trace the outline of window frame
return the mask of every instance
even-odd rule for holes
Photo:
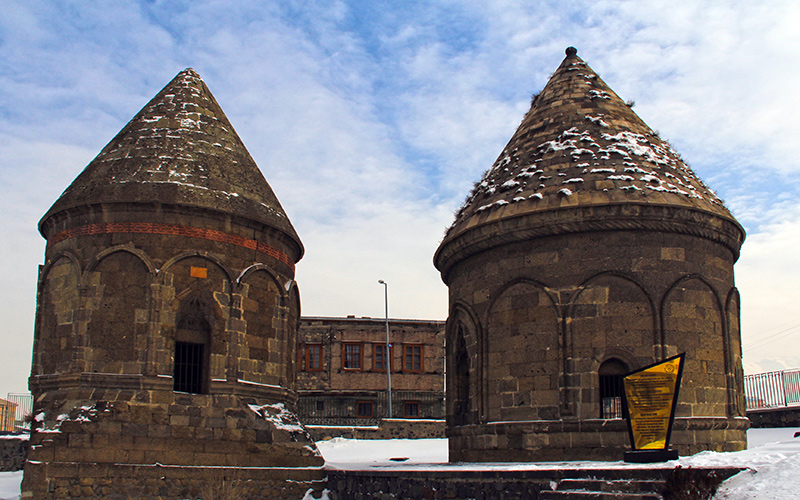
[[[421,406],[419,401],[415,400],[408,401],[403,401],[403,412],[404,418],[421,418]],[[409,415],[408,408],[413,405],[416,407],[416,415]]]
[[[377,368],[377,357],[376,348],[385,348],[386,344],[385,342],[374,342],[372,345],[372,371],[382,373],[386,373],[385,367]],[[391,344],[389,344],[389,372],[395,372],[394,363],[394,346]]]
[[[424,344],[416,343],[410,343],[408,344],[403,344],[403,352],[402,363],[403,373],[424,373]],[[419,367],[414,369],[414,361],[413,357],[415,348],[419,348]],[[409,368],[408,356],[411,351],[411,362],[410,364],[411,368]]]
[[[362,418],[366,419],[375,417],[375,401],[370,401],[362,400],[356,402],[356,418]],[[368,405],[370,409],[369,415],[361,414],[362,405]]]
[[[363,371],[364,363],[364,353],[363,342],[342,342],[341,361],[341,366],[343,370],[350,371]],[[348,366],[347,347],[352,346],[358,346],[358,366]]]
[[[302,371],[309,372],[319,372],[323,371],[323,343],[305,343],[302,348],[301,357],[302,355]],[[312,348],[318,348],[318,356],[316,356],[318,363],[318,368],[310,368],[311,362],[315,356],[312,356]]]

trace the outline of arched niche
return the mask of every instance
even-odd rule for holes
[[[726,303],[726,311],[728,334],[730,366],[728,373],[729,380],[728,382],[730,397],[730,416],[743,417],[746,415],[746,399],[744,387],[744,376],[742,362],[742,348],[740,326],[740,298],[737,288],[732,288],[729,293]]]
[[[147,346],[147,329],[149,318],[149,299],[151,276],[148,267],[140,256],[124,249],[107,251],[91,263],[87,270],[87,309],[89,320],[86,332],[86,369],[91,372],[110,373],[127,373],[134,374],[143,372]]]
[[[446,402],[449,425],[457,426],[475,424],[479,422],[482,409],[482,401],[484,393],[481,386],[480,368],[482,353],[480,346],[480,328],[474,312],[465,304],[457,303],[453,308],[449,316],[447,324],[446,358],[448,375],[446,388],[447,394]]]
[[[286,327],[284,319],[283,306],[285,299],[282,288],[270,270],[266,268],[259,268],[247,273],[240,282],[246,286],[246,295],[242,301],[243,316],[246,326],[240,359],[240,370],[246,380],[260,383],[279,384],[285,376],[285,367],[287,343]]]
[[[576,403],[575,411],[581,418],[596,418],[603,413],[597,368],[600,361],[608,359],[609,353],[626,352],[627,365],[636,364],[643,366],[652,362],[661,350],[654,314],[653,302],[642,286],[631,278],[617,273],[601,273],[587,280],[579,289],[567,311],[567,355],[572,361],[567,378],[568,401]]]
[[[298,368],[297,365],[298,356],[297,352],[298,346],[298,332],[300,324],[301,312],[301,307],[299,289],[296,282],[292,280],[288,293],[288,300],[289,304],[286,322],[287,342],[285,356],[285,363],[287,374],[287,384],[293,388],[296,381]]]
[[[76,313],[80,307],[80,297],[81,273],[76,259],[67,255],[57,255],[43,269],[39,284],[40,289],[39,293],[37,327],[35,338],[35,363],[33,374],[44,375],[77,371],[81,368],[73,364],[75,352],[80,345],[75,327]]]
[[[203,366],[203,389],[207,388],[209,379],[225,379],[229,369],[236,371],[231,365],[230,355],[235,355],[238,350],[235,339],[227,330],[227,322],[230,317],[232,284],[230,280],[230,273],[215,260],[201,254],[194,255],[190,254],[173,260],[161,271],[160,276],[163,286],[162,295],[174,297],[165,301],[166,317],[173,319],[162,324],[161,340],[171,363],[159,369],[174,376],[175,370],[175,358],[178,348],[199,351],[199,347],[183,345],[205,343],[202,354]],[[191,328],[185,328],[187,318],[194,317],[198,320],[201,315],[205,322],[194,323],[208,329],[206,333],[199,327],[197,329],[208,337],[197,336],[197,342],[186,340],[193,338]],[[197,352],[187,353],[197,357]]]
[[[213,299],[209,291],[202,288],[197,288],[181,296],[178,303],[174,339],[173,364],[173,389],[177,392],[200,393],[207,393],[209,385],[209,364],[212,348],[212,333],[214,329],[215,319]]]
[[[686,356],[681,383],[679,404],[675,414],[679,417],[688,416],[727,416],[729,399],[727,374],[729,346],[726,339],[725,328],[719,296],[709,283],[699,276],[691,275],[677,280],[665,295],[662,306],[663,325],[667,356],[685,352]]]
[[[557,309],[550,295],[542,285],[528,280],[520,280],[512,283],[501,289],[491,302],[488,313],[486,341],[487,416],[489,421],[525,420],[560,419],[560,383],[562,376],[562,356]]]

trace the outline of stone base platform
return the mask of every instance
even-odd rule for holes
[[[625,421],[621,419],[612,420],[598,419],[516,421],[454,427],[447,430],[450,460],[457,462],[541,462],[590,460],[615,461],[623,459],[624,453],[630,449],[630,439]],[[741,417],[677,417],[674,422],[670,445],[682,456],[689,456],[707,450],[723,452],[744,450],[747,446],[746,432],[750,425],[749,419]]]
[[[202,467],[155,465],[83,464],[63,462],[38,463],[28,462],[25,466],[25,475],[22,498],[41,499],[91,499],[118,500],[137,499],[141,500],[168,499],[262,499],[266,498],[300,500],[312,489],[310,496],[320,498],[325,485],[324,475],[319,467],[298,468],[284,467]],[[46,477],[46,481],[25,483],[29,477]]]
[[[401,498],[409,500],[422,499],[452,499],[565,500],[590,499],[660,500],[670,498],[710,498],[705,494],[714,492],[721,482],[743,470],[737,467],[715,468],[699,468],[670,465],[645,467],[639,466],[624,466],[601,468],[558,466],[521,470],[489,468],[477,469],[483,464],[473,464],[476,468],[465,469],[461,466],[434,466],[428,469],[418,466],[390,468],[383,467],[376,470],[328,470],[329,499],[333,500]]]

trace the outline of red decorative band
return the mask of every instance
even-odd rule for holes
[[[89,235],[122,233],[154,234],[183,236],[236,245],[263,253],[284,263],[294,270],[294,263],[288,255],[269,246],[252,239],[216,230],[184,226],[154,223],[125,222],[123,223],[106,223],[90,224],[62,231],[53,236],[51,243],[56,243],[73,237]]]

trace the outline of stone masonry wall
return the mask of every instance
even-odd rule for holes
[[[487,470],[413,471],[406,470],[348,471],[332,470],[328,472],[328,488],[330,500],[383,500],[393,498],[410,500],[421,499],[481,499],[534,500],[552,498],[697,498],[697,489],[692,487],[695,483],[706,484],[724,480],[742,470],[738,468],[694,468],[690,471],[660,467],[651,469],[592,469],[590,477],[585,469],[550,469],[506,471]],[[584,490],[599,482],[603,493]],[[573,496],[564,489],[581,488]]]
[[[28,435],[20,436],[8,436],[0,436],[0,472],[15,471],[22,470],[28,455],[29,443]]]
[[[290,478],[292,495],[303,485],[307,489],[324,479],[323,462],[310,437],[283,403],[263,404],[259,399],[224,395],[183,394],[170,391],[106,391],[101,395],[115,399],[100,400],[101,390],[82,400],[68,400],[68,394],[61,394],[63,404],[37,414],[31,439],[31,449],[22,486],[23,492],[37,499],[85,498],[186,498],[205,488],[229,487],[232,480],[241,481],[242,498],[262,498],[265,490],[267,498],[290,498],[278,494]],[[247,473],[253,470],[274,471],[263,477]],[[229,469],[236,472],[216,478],[215,474]],[[172,480],[161,480],[165,471],[172,471]],[[121,485],[131,485],[130,491]]]
[[[701,429],[676,427],[672,440],[681,455],[708,449],[722,451],[723,446],[744,449],[746,423],[737,422],[743,417],[742,378],[738,322],[738,297],[733,280],[733,256],[729,248],[705,238],[651,231],[606,231],[569,234],[516,242],[470,256],[454,265],[449,272],[451,314],[448,326],[448,415],[454,426],[480,425],[468,433],[450,432],[451,460],[477,460],[488,451],[508,460],[581,459],[584,446],[608,451],[613,460],[617,452],[595,440],[593,433],[597,423],[567,431],[562,435],[537,431],[531,436],[509,434],[507,444],[492,431],[492,423],[533,421],[554,422],[573,420],[584,422],[603,418],[599,369],[606,360],[622,363],[629,372],[680,352],[687,352],[676,416],[696,420]],[[712,438],[716,428],[730,434],[724,444]],[[562,457],[549,456],[554,449],[565,450]],[[625,447],[623,430],[618,446]]]
[[[230,468],[174,467],[158,465],[86,464],[35,464],[27,466],[34,472],[41,469],[40,474],[49,477],[42,488],[27,494],[23,493],[23,498],[70,500],[75,499],[133,500],[202,499],[226,499],[249,500],[274,499],[301,500],[309,491],[311,498],[321,498],[324,481],[313,471],[296,470],[288,471],[282,468]]]
[[[800,407],[792,408],[779,408],[760,410],[752,410],[747,412],[747,416],[750,420],[752,428],[769,428],[796,427],[800,426]]]

